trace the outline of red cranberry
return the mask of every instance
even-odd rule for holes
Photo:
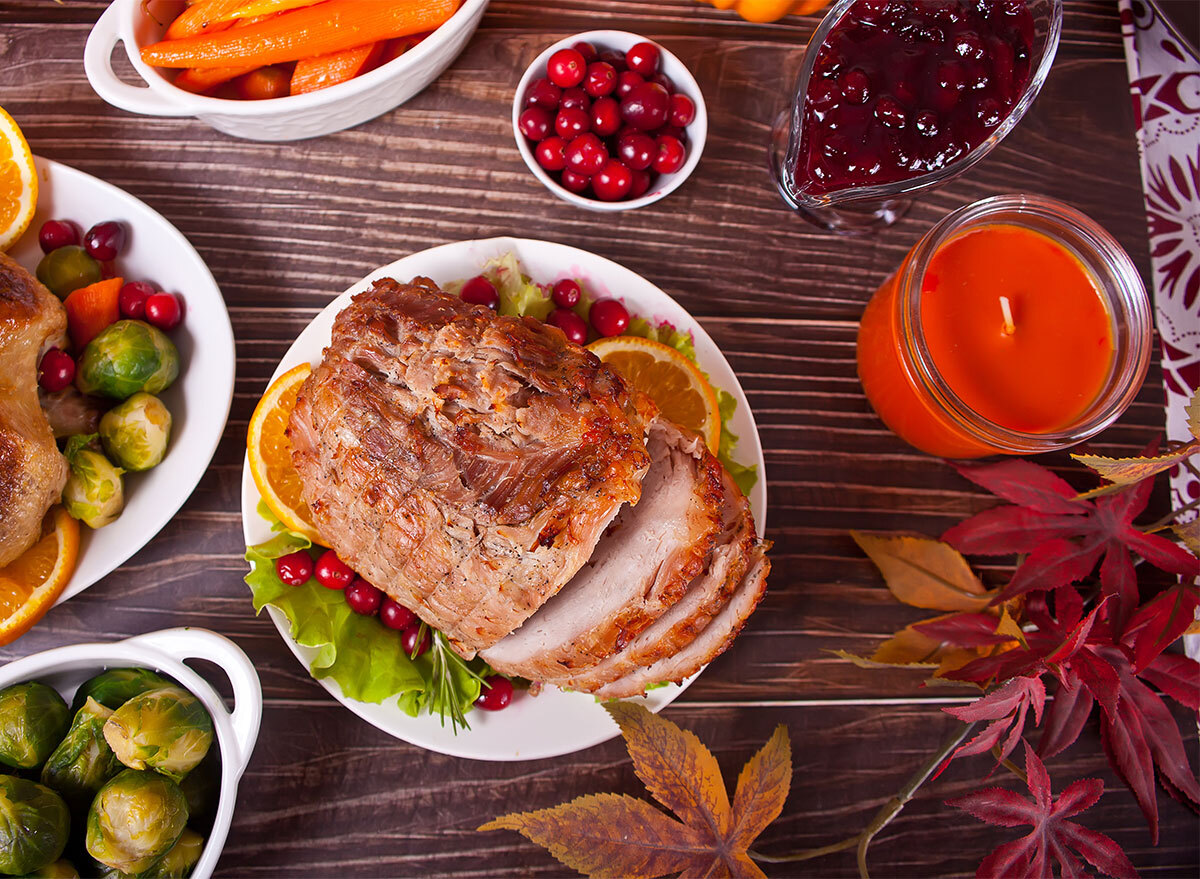
[[[652,176],[650,172],[646,170],[632,170],[632,182],[629,197],[633,199],[639,198],[647,192],[652,182]]]
[[[535,105],[526,108],[520,115],[518,121],[518,128],[524,136],[534,141],[540,141],[549,135],[553,119],[551,112],[542,106]]]
[[[633,170],[644,170],[650,167],[658,150],[655,140],[649,135],[641,132],[637,132],[620,138],[617,147],[617,154],[621,161]]]
[[[113,278],[117,276],[115,264],[115,260],[105,260],[100,262],[101,279],[105,280]]]
[[[552,290],[552,299],[555,305],[561,308],[570,309],[577,305],[581,298],[582,292],[580,285],[574,280],[569,278],[564,278],[555,283]]]
[[[586,68],[586,62],[583,56],[579,51],[569,48],[565,48],[557,51],[550,56],[547,65],[547,74],[551,82],[563,88],[568,88],[579,85],[585,76]]]
[[[652,164],[653,170],[661,174],[667,174],[676,172],[683,166],[686,156],[686,151],[682,143],[677,138],[663,135],[656,138],[657,151]]]
[[[597,174],[593,176],[592,183],[593,190],[598,198],[605,201],[615,201],[625,198],[629,193],[632,186],[632,173],[629,167],[614,159],[609,159]]]
[[[564,90],[560,102],[559,109],[576,109],[587,110],[590,106],[590,101],[586,92],[581,87],[573,87]]]
[[[156,293],[153,286],[148,283],[139,281],[124,283],[119,292],[118,299],[118,306],[121,316],[131,319],[144,319],[145,313],[145,304],[148,298]]]
[[[898,101],[890,97],[884,97],[879,100],[875,107],[875,115],[884,126],[895,129],[903,128],[907,120],[907,113]]]
[[[824,112],[835,108],[841,100],[841,91],[832,81],[822,80],[815,83],[808,96],[808,100],[815,111]]]
[[[927,137],[933,137],[937,135],[939,130],[938,119],[937,114],[929,110],[925,110],[917,114],[914,121],[916,130],[921,134]]]
[[[560,110],[554,121],[555,132],[561,137],[568,141],[590,130],[590,116],[585,110],[573,107]]]
[[[165,332],[171,331],[181,323],[183,316],[183,309],[181,300],[173,294],[164,292],[156,292],[145,300],[144,307],[145,321]]]
[[[429,628],[416,621],[407,627],[401,632],[401,645],[406,654],[411,658],[416,658],[431,648],[432,638]]]
[[[618,74],[617,84],[615,89],[615,93],[618,99],[623,99],[631,92],[633,88],[641,84],[645,81],[641,75],[635,72],[626,70]]]
[[[870,81],[866,73],[857,68],[846,73],[841,79],[841,89],[843,97],[851,104],[864,104],[870,96]]]
[[[560,329],[569,341],[579,345],[585,344],[587,337],[587,326],[583,319],[573,311],[565,308],[557,308],[548,316],[547,323]]]
[[[76,365],[74,360],[70,355],[53,346],[42,357],[39,369],[39,383],[43,389],[51,393],[63,390],[73,382],[76,371]]]
[[[44,222],[39,231],[39,245],[44,253],[48,253],[62,246],[79,245],[81,240],[81,234],[78,226],[70,220],[62,220],[52,219]]]
[[[609,158],[607,148],[596,134],[589,132],[579,136],[569,142],[564,152],[567,166],[570,170],[578,174],[590,177],[598,172]]]
[[[597,51],[594,45],[586,41],[580,41],[575,43],[572,47],[575,51],[579,52],[586,62],[590,64],[597,59],[598,55]]]
[[[654,136],[668,136],[673,137],[686,145],[687,139],[685,130],[673,125],[668,124],[653,132]]]
[[[616,50],[604,50],[599,53],[597,59],[613,66],[615,70],[619,73],[627,69],[627,64],[625,54]]]
[[[540,78],[533,81],[527,93],[525,101],[526,106],[540,106],[552,112],[558,108],[562,93],[561,89],[546,78]]]
[[[954,40],[953,47],[954,53],[962,58],[977,60],[981,60],[985,57],[986,51],[983,41],[978,34],[971,31],[964,31],[957,35]]]
[[[673,81],[663,72],[659,71],[645,78],[649,82],[653,82],[661,86],[671,93],[676,91]]]
[[[415,622],[419,622],[417,617],[412,611],[388,597],[384,597],[379,612],[380,620],[389,628],[400,631],[405,629]]]
[[[605,137],[612,135],[618,131],[622,123],[619,104],[614,98],[607,96],[596,99],[591,108],[591,129],[600,136]]]
[[[88,254],[95,259],[102,261],[115,259],[124,247],[126,234],[122,224],[115,221],[105,221],[95,225],[86,232],[83,239],[83,245]]]
[[[313,576],[313,560],[307,551],[299,550],[275,559],[275,567],[277,575],[281,581],[288,585],[295,586],[300,586],[304,584]]]
[[[564,188],[573,193],[582,195],[590,188],[591,180],[590,176],[577,173],[569,169],[564,169],[561,176],[561,184]]]
[[[599,97],[610,94],[616,87],[617,81],[617,73],[615,68],[606,62],[596,61],[588,65],[584,86],[585,92],[594,97]]]
[[[610,298],[597,300],[592,306],[589,312],[589,319],[592,325],[601,336],[609,337],[621,335],[629,327],[629,313],[620,301]]]
[[[647,82],[635,86],[623,99],[621,105],[622,118],[628,123],[644,131],[657,129],[666,123],[668,118],[670,101],[667,90],[656,83]]]
[[[378,613],[384,596],[381,590],[359,577],[354,579],[345,589],[344,595],[346,602],[353,612],[366,616],[373,616]]]
[[[563,138],[554,135],[544,139],[538,143],[534,150],[535,158],[539,165],[547,171],[558,171],[563,169],[566,163],[564,153],[566,142]]]
[[[670,96],[669,123],[680,128],[685,128],[694,120],[696,113],[695,103],[687,96],[678,92]]]
[[[648,77],[658,71],[660,60],[660,52],[657,46],[648,42],[640,42],[631,47],[626,53],[625,57],[628,68],[646,77]]]
[[[327,588],[337,590],[343,590],[353,582],[356,575],[354,571],[339,558],[334,550],[328,549],[317,560],[314,573],[318,583]]]
[[[460,291],[460,297],[463,301],[473,304],[483,305],[494,310],[499,307],[499,295],[493,283],[483,275],[479,275],[468,280]]]
[[[1002,118],[1001,108],[995,98],[985,97],[978,101],[976,108],[976,115],[979,122],[983,125],[990,128],[998,125]]]
[[[473,704],[479,708],[490,711],[497,711],[506,708],[511,702],[514,690],[511,681],[501,675],[490,675],[484,679],[480,694]]]

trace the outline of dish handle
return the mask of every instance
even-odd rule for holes
[[[204,629],[182,627],[152,632],[128,639],[127,643],[148,647],[181,662],[190,659],[202,659],[214,663],[224,671],[232,686],[234,698],[234,710],[229,714],[237,752],[229,756],[223,749],[222,756],[235,766],[239,776],[248,763],[258,735],[262,712],[262,689],[255,668],[243,651],[233,642],[224,636]]]
[[[118,15],[129,13],[124,3],[112,2],[93,27],[86,42],[84,58],[85,72],[90,84],[99,96],[109,103],[121,109],[138,114],[158,116],[191,116],[195,111],[191,107],[168,100],[148,87],[131,86],[120,79],[113,70],[111,60],[112,51],[123,39],[118,30]]]

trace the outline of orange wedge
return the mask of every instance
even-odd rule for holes
[[[251,473],[264,502],[288,529],[304,535],[314,542],[322,542],[302,494],[300,478],[292,463],[290,442],[286,435],[287,426],[301,386],[311,372],[310,364],[302,364],[290,370],[273,382],[256,407],[248,429],[247,450]]]
[[[38,192],[37,177],[30,149],[20,129],[10,115],[0,107],[0,251],[6,250],[18,240],[29,225],[35,213]]]
[[[59,597],[75,569],[78,556],[80,530],[78,522],[61,506],[54,506],[43,520],[41,537],[29,550],[0,570],[0,645],[9,644],[30,629],[49,609]]]
[[[699,368],[681,352],[665,344],[635,336],[616,336],[597,340],[586,347],[613,369],[630,385],[648,394],[667,419],[701,434],[711,452],[716,453],[720,441],[721,421],[716,393]]]

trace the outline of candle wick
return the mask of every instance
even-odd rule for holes
[[[1009,298],[1003,295],[999,297],[1004,321],[1003,329],[1004,335],[1013,335],[1015,332],[1015,326]]]

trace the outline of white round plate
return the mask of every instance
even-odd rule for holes
[[[127,247],[115,264],[126,280],[143,280],[181,296],[185,304],[184,324],[169,333],[181,356],[179,379],[160,396],[173,416],[172,435],[164,461],[150,471],[125,475],[126,506],[117,520],[98,531],[83,526],[78,566],[58,601],[66,601],[117,568],[153,538],[187,500],[207,468],[223,432],[232,399],[235,367],[233,332],[221,293],[209,269],[185,237],[163,216],[121,189],[60,163],[35,157],[39,188],[37,212],[27,231],[8,254],[32,273],[43,255],[36,239],[43,221],[53,218],[74,220],[84,231],[97,222],[116,219],[126,225]]]
[[[758,466],[758,478],[749,498],[760,535],[765,527],[766,502],[765,466],[756,426],[744,393],[732,369],[708,334],[681,306],[644,278],[609,260],[569,246],[527,239],[498,238],[454,243],[416,253],[379,268],[331,302],[298,337],[279,364],[272,380],[302,362],[317,363],[330,339],[334,317],[349,304],[351,296],[366,289],[378,278],[391,277],[404,282],[423,275],[440,284],[474,276],[488,259],[513,251],[526,274],[543,285],[567,277],[578,278],[595,298],[611,296],[622,299],[630,311],[654,322],[665,321],[693,334],[699,365],[709,374],[714,385],[735,395],[739,406],[730,427],[740,437],[735,456],[740,462]],[[532,760],[572,753],[610,739],[620,731],[593,696],[546,687],[536,698],[519,692],[511,706],[501,712],[472,711],[466,716],[472,728],[455,733],[436,716],[409,717],[394,704],[370,704],[344,698],[337,684],[328,679],[319,681],[339,702],[379,729],[414,745],[453,756],[494,761]],[[272,538],[268,523],[256,512],[260,497],[247,466],[242,477],[243,532],[249,546]],[[293,653],[308,670],[316,651],[297,644],[290,636],[285,616],[270,608],[273,621]],[[671,703],[695,678],[651,691],[643,701],[654,712]]]

